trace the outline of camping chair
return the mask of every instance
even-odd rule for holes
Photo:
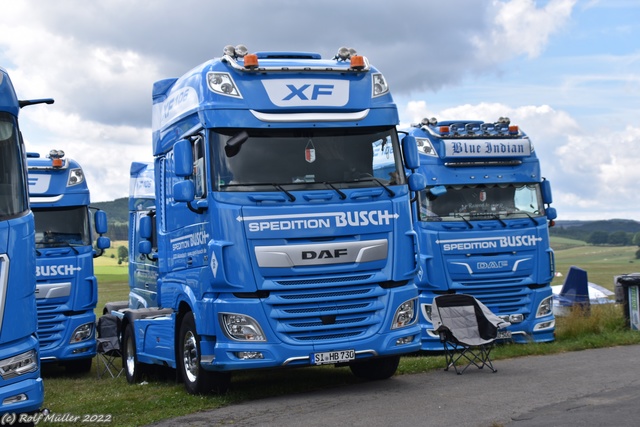
[[[97,359],[96,368],[98,379],[107,373],[113,378],[118,378],[124,369],[115,363],[121,358],[120,343],[118,335],[118,318],[111,314],[105,314],[98,319],[97,326]]]
[[[469,366],[473,365],[480,369],[486,366],[493,372],[497,372],[490,359],[490,354],[498,335],[498,330],[507,327],[510,323],[501,319],[494,314],[483,304],[471,295],[461,294],[448,294],[438,296],[433,299],[432,312],[432,319],[434,328],[444,346],[446,363],[445,372],[452,366],[458,375],[462,374]],[[457,364],[461,365],[466,362],[466,366],[460,370]]]

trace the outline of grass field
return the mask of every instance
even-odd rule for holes
[[[94,414],[111,415],[113,426],[138,426],[199,411],[212,409],[233,403],[271,396],[293,394],[306,391],[340,386],[360,381],[353,376],[348,368],[318,367],[290,370],[247,372],[234,375],[230,392],[225,395],[192,396],[186,393],[183,386],[175,382],[175,371],[161,370],[140,385],[129,385],[123,377],[98,379],[96,375],[96,360],[89,374],[69,376],[63,368],[49,366],[42,369],[45,386],[45,406],[55,414],[66,413],[75,415]],[[613,345],[640,344],[640,334],[625,328],[620,306],[604,305],[606,312],[598,311],[589,318],[558,319],[557,340],[553,343],[501,346],[494,351],[495,358],[554,353]],[[564,275],[573,264],[588,271],[589,280],[613,290],[613,276],[640,270],[640,261],[635,260],[636,247],[595,247],[567,239],[552,239],[556,252],[556,269]],[[105,302],[128,299],[127,263],[117,264],[117,248],[127,242],[114,242],[106,254],[96,260],[96,271],[99,281],[99,302],[95,312],[99,315]],[[444,366],[444,357],[420,354],[402,359],[398,374],[411,374],[430,371]],[[552,284],[561,284],[565,277],[557,277]],[[612,320],[602,321],[601,316]]]
[[[555,252],[556,264],[556,272],[560,272],[563,276],[555,278],[551,285],[558,285],[562,284],[570,266],[576,266],[587,271],[589,281],[614,291],[614,276],[640,271],[640,260],[635,260],[635,254],[639,247],[632,246],[595,246],[587,245],[583,242],[561,238],[552,238],[552,246]]]

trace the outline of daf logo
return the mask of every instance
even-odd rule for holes
[[[295,96],[301,100],[317,100],[320,95],[331,96],[333,93],[334,85],[326,84],[314,84],[316,85],[305,84],[299,87],[292,84],[288,84],[286,85],[290,92],[288,95],[283,98],[283,101],[287,101],[293,99]],[[310,91],[307,89],[312,88]]]
[[[345,248],[341,249],[327,250],[322,250],[318,252],[314,251],[302,251],[302,260],[323,259],[330,259],[337,258],[348,255],[348,250]]]

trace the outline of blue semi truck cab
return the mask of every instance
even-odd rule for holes
[[[77,162],[65,156],[63,150],[51,150],[45,158],[36,153],[27,153],[28,173],[30,201],[35,220],[36,286],[36,296],[38,315],[38,336],[40,343],[40,356],[43,363],[60,363],[70,372],[80,373],[89,371],[96,352],[95,312],[98,296],[98,286],[93,267],[94,258],[101,255],[110,245],[110,240],[102,235],[107,232],[107,220],[105,212],[90,207],[90,194],[83,170]]]
[[[36,334],[37,322],[35,290],[36,286],[35,273],[36,266],[34,240],[35,232],[33,216],[29,204],[24,142],[18,126],[18,117],[21,107],[41,103],[53,103],[53,99],[18,100],[13,85],[5,69],[0,67],[0,414],[3,422],[18,423],[20,414],[34,413],[40,409],[44,400],[44,388],[40,373],[39,346]]]
[[[163,364],[177,369],[189,393],[226,389],[232,371],[265,368],[310,366],[328,364],[349,366],[356,376],[372,379],[389,378],[396,370],[400,356],[420,349],[415,276],[417,271],[416,238],[410,215],[411,189],[425,188],[419,173],[403,174],[404,166],[413,171],[420,165],[415,144],[400,148],[396,130],[398,115],[384,76],[363,57],[344,47],[334,58],[324,59],[319,54],[303,52],[261,52],[249,55],[243,45],[226,47],[222,56],[195,67],[181,77],[155,82],[153,89],[153,167],[132,164],[132,189],[148,187],[141,181],[153,176],[153,201],[131,193],[130,268],[131,295],[128,308],[115,313],[121,317],[125,371],[129,382],[137,382],[144,364]],[[394,176],[374,177],[374,158],[388,146],[394,147]]]
[[[442,121],[427,119],[409,129],[403,141],[416,145],[420,153],[420,172],[426,177],[427,187],[419,193],[419,207],[414,211],[416,231],[419,235],[421,268],[417,281],[420,292],[420,308],[423,350],[441,350],[442,346],[431,324],[431,304],[434,296],[449,293],[463,293],[472,295],[481,301],[495,313],[512,323],[503,337],[518,342],[544,342],[554,340],[555,321],[552,311],[552,293],[550,284],[555,272],[554,253],[550,246],[548,228],[556,216],[556,209],[549,206],[552,201],[550,183],[541,176],[539,161],[530,138],[506,117],[492,123],[467,120]]]

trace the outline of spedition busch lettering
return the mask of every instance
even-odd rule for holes
[[[436,242],[442,245],[443,251],[490,249],[520,247],[526,247],[535,246],[537,242],[543,240],[533,235],[519,235],[517,236],[502,236],[490,238],[467,239],[447,240],[440,240]]]
[[[76,271],[80,271],[82,269],[79,267],[75,267],[72,265],[44,265],[42,266],[36,266],[36,277],[41,277],[64,276],[69,276],[73,275]]]
[[[250,232],[294,230],[307,229],[336,228],[352,226],[353,227],[390,225],[392,220],[398,217],[398,214],[393,214],[386,210],[372,210],[370,211],[335,212],[308,214],[296,214],[279,216],[239,217],[238,221],[248,221],[248,228]]]
[[[174,251],[178,251],[182,249],[187,249],[193,247],[207,244],[209,236],[205,231],[196,232],[177,238],[171,239],[172,249]]]

